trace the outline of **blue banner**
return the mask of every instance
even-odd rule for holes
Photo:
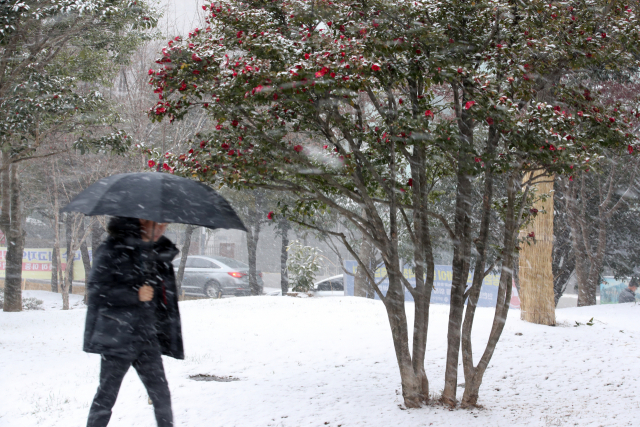
[[[452,281],[452,267],[444,265],[435,265],[434,287],[431,298],[431,303],[440,304],[449,304],[450,300]],[[489,274],[484,279],[478,303],[478,307],[495,307],[497,299],[500,275]],[[344,261],[346,271],[353,273],[345,275],[346,295],[354,296],[354,279],[357,269],[357,262],[353,260]],[[386,268],[382,267],[375,271],[376,283],[385,296],[390,283],[386,277]],[[403,274],[411,286],[415,286],[415,275],[411,267],[405,266]],[[511,304],[512,308],[519,308],[519,299],[514,286]],[[409,291],[405,289],[405,301],[413,301],[413,297]],[[467,283],[467,288],[471,286],[472,280],[472,273],[470,273]],[[379,299],[376,293],[375,299]]]

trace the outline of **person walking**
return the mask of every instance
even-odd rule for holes
[[[638,278],[632,278],[629,283],[628,287],[622,290],[618,297],[618,303],[623,303],[634,302],[636,301],[635,294],[638,288]]]
[[[168,224],[135,218],[113,217],[108,225],[109,236],[94,254],[94,263],[87,282],[88,306],[84,337],[84,352],[101,354],[100,383],[89,412],[87,427],[107,427],[124,376],[132,364],[147,390],[154,409],[158,427],[173,427],[173,420],[170,393],[164,370],[161,354],[184,360],[180,317],[174,272],[171,262],[179,252],[173,243],[163,235]]]

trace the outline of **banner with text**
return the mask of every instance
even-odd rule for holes
[[[23,279],[51,280],[52,258],[53,249],[24,249],[23,254],[22,275]],[[82,261],[80,250],[75,253],[73,269],[74,271],[73,277],[75,281],[85,281],[85,272],[84,265]],[[5,278],[6,260],[6,247],[0,247],[0,278]],[[62,269],[66,269],[67,258],[66,249],[61,249]],[[92,254],[90,249],[89,253],[90,259]]]
[[[450,300],[452,281],[452,267],[444,265],[436,265],[435,270],[434,287],[431,298],[431,303],[440,304],[449,304]],[[495,307],[497,299],[500,275],[489,274],[484,279],[478,303],[478,307]],[[346,271],[353,273],[345,275],[346,294],[354,296],[354,277],[357,270],[357,262],[353,260],[344,261]],[[389,286],[386,272],[386,268],[382,267],[375,271],[375,280],[383,294],[385,296]],[[405,266],[403,274],[411,286],[415,286],[415,275],[411,267]],[[520,303],[517,291],[514,285],[512,288],[512,297],[510,303],[510,308],[519,308]],[[409,291],[405,289],[405,301],[413,301],[413,297]],[[471,272],[467,282],[467,287],[471,286],[472,278]]]

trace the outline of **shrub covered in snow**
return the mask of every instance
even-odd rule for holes
[[[308,292],[313,286],[313,282],[315,275],[320,268],[320,259],[319,250],[315,248],[307,246],[303,246],[300,242],[296,240],[291,243],[287,248],[289,255],[287,262],[287,268],[290,280],[293,285],[293,290],[299,292]]]

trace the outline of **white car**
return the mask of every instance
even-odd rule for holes
[[[335,296],[345,296],[346,294],[344,282],[344,275],[339,275],[327,278],[315,283],[314,285],[313,292],[314,296],[324,297]]]

